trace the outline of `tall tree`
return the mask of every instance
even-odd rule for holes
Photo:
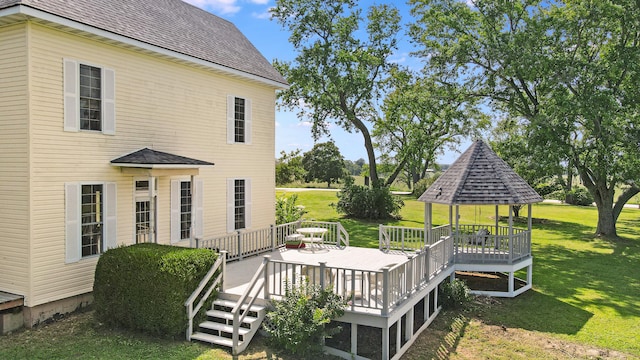
[[[446,148],[456,148],[461,138],[479,134],[479,132],[487,128],[490,123],[476,107],[476,99],[460,91],[458,84],[442,84],[429,77],[421,77],[406,70],[402,71],[393,71],[391,92],[385,97],[383,108],[386,116],[375,123],[373,134],[378,148],[384,153],[393,154],[398,165],[388,180],[390,184],[403,169],[409,172],[411,185],[424,178],[428,169],[434,166],[436,157]]]
[[[328,133],[329,122],[333,121],[348,132],[357,131],[362,134],[368,158],[370,177],[377,183],[378,177],[374,149],[367,123],[374,121],[379,116],[377,100],[383,90],[388,70],[393,66],[387,59],[397,47],[396,35],[399,29],[400,18],[396,9],[387,5],[371,6],[364,19],[354,0],[277,0],[271,15],[291,34],[289,39],[298,53],[293,62],[274,61],[274,65],[292,86],[279,94],[281,106],[297,111],[300,118],[309,118],[313,121],[312,132],[315,138]]]
[[[430,71],[444,81],[463,83],[468,94],[487,99],[494,110],[509,112],[512,117],[525,119],[531,145],[542,147],[558,159],[566,158],[574,165],[583,183],[594,197],[598,210],[597,234],[616,238],[616,221],[625,203],[640,190],[640,149],[638,145],[640,137],[640,91],[637,85],[640,81],[640,8],[635,0],[610,1],[572,0],[551,2],[540,0],[516,0],[512,1],[478,0],[471,6],[456,0],[411,0],[417,21],[412,27],[412,36],[421,46]],[[628,185],[614,204],[614,192],[623,184]]]
[[[315,144],[312,150],[304,153],[302,160],[302,164],[307,173],[306,180],[311,181],[316,180],[326,182],[330,189],[332,183],[343,177],[346,173],[346,169],[343,158],[338,148],[332,141],[328,142]]]

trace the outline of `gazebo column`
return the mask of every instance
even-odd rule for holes
[[[495,208],[495,234],[493,235],[499,235],[499,205],[496,205]]]
[[[427,246],[433,243],[432,234],[432,230],[433,226],[432,221],[432,203],[425,203],[425,237],[424,241],[425,241],[424,245]]]
[[[508,245],[509,255],[508,261],[509,259],[509,264],[512,264],[513,258],[513,210],[511,205],[509,205],[509,211],[508,232],[508,237],[509,241]],[[511,284],[510,282],[510,286],[512,286]]]

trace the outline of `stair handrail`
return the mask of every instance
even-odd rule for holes
[[[258,286],[258,280],[265,279],[264,272],[267,265],[270,259],[269,255],[263,257],[263,261],[257,270],[244,292],[236,303],[236,304],[231,311],[233,315],[232,351],[232,355],[237,355],[237,351],[239,344],[239,334],[240,324],[242,323],[249,312],[249,308],[253,305],[257,296],[250,296],[251,292],[257,287],[258,293],[264,289],[266,285],[265,281],[262,281]],[[246,300],[250,299],[246,305],[246,309],[240,316],[240,311],[244,303],[248,301]]]
[[[349,234],[340,222],[337,222],[338,238],[338,246],[343,246],[340,244],[344,244],[345,248],[349,246]]]
[[[185,302],[184,305],[186,308],[188,320],[188,326],[186,332],[187,341],[190,341],[193,333],[193,320],[206,301],[215,289],[217,285],[223,283],[226,263],[226,259],[227,251],[221,251],[220,255],[200,282],[198,286]],[[193,305],[194,302],[202,292],[206,285],[211,279],[215,273],[222,266],[222,270],[211,285],[207,289],[207,290],[194,309]]]

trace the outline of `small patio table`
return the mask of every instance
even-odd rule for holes
[[[311,227],[302,227],[304,228],[299,228],[295,231],[305,236],[301,239],[301,243],[308,243],[312,246],[309,247],[313,250],[313,245],[317,243],[319,244],[323,244],[323,237],[327,232],[327,228]]]

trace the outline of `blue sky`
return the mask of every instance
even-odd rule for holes
[[[183,0],[189,3],[199,7],[234,23],[262,54],[269,61],[276,59],[288,61],[292,61],[295,56],[294,48],[288,42],[289,34],[283,30],[278,23],[270,19],[269,8],[275,6],[275,0]],[[276,111],[276,158],[283,151],[289,152],[296,149],[300,149],[305,152],[311,149],[314,143],[311,134],[311,128],[309,123],[298,119],[295,113],[281,110]],[[332,137],[345,159],[356,160],[360,158],[367,159],[364,143],[360,133],[348,133],[339,127],[332,125],[330,131]],[[399,50],[389,59],[398,63],[419,68],[420,64],[417,60],[410,58],[409,53],[413,50],[403,29],[400,38]],[[405,22],[410,19],[409,8],[403,1],[373,1],[367,0],[358,2],[363,7],[376,3],[390,3],[395,5],[400,11],[402,18]],[[439,163],[452,163],[458,156],[459,152],[449,152],[437,159]],[[465,150],[471,142],[462,145],[461,151]],[[327,141],[327,138],[321,138],[320,142]]]

